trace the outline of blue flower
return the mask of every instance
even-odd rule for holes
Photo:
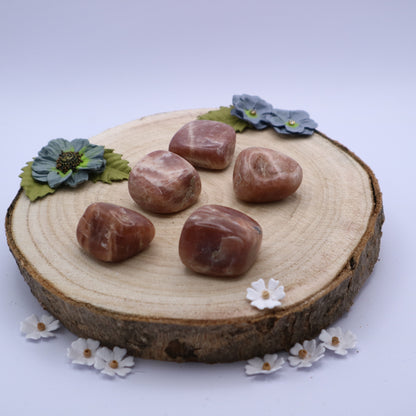
[[[100,173],[105,169],[106,161],[104,158],[104,147],[90,144],[87,139],[75,139],[70,141],[60,138],[49,141],[47,146],[43,147],[39,152],[32,165],[32,177],[37,181],[47,183],[53,189],[63,185],[74,187],[88,180],[90,173]]]
[[[275,131],[282,134],[293,135],[312,135],[318,124],[310,118],[308,112],[301,110],[294,110],[296,111],[274,109],[273,112],[269,113],[266,118],[268,123],[273,127]]]
[[[273,106],[257,96],[253,96],[245,94],[241,95],[233,95],[233,107],[231,111],[231,114],[240,118],[246,121],[251,124],[254,128],[258,129],[262,129],[267,128],[268,124],[266,120],[266,116],[273,111]]]

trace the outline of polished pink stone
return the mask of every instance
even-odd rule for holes
[[[232,127],[224,123],[208,120],[195,120],[188,123],[175,133],[169,145],[169,150],[183,157],[196,167],[219,170],[226,168],[232,160],[234,154],[236,141],[236,133]]]
[[[115,262],[124,260],[137,254],[147,247],[153,239],[155,234],[155,229],[152,222],[138,212],[117,205],[101,202],[89,205],[80,220],[77,227],[76,233],[77,239],[80,245],[87,253],[100,260],[107,262]]]
[[[233,173],[233,185],[236,196],[243,201],[252,202],[264,202],[277,201],[285,198],[292,194],[297,190],[301,183],[303,175],[302,169],[298,162],[283,153],[268,148],[256,147],[250,147],[240,152],[236,160]]]
[[[201,182],[199,174],[191,164],[177,154],[163,150],[157,150],[146,155],[136,164],[130,173],[128,183],[129,192],[134,201],[142,208],[149,211],[162,214],[173,213],[180,211],[192,205],[197,201],[201,191]]]
[[[199,208],[189,216],[183,227],[179,243],[179,254],[183,264],[198,273],[215,276],[236,276],[245,273],[255,262],[262,240],[262,233],[261,226],[253,219],[242,212],[228,207],[216,205],[206,205]]]

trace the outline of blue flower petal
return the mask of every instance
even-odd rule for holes
[[[35,158],[32,165],[32,173],[40,175],[48,174],[54,167],[55,169],[56,161],[40,158]]]
[[[84,166],[79,166],[78,171],[83,171],[85,170],[97,172],[101,172],[105,169],[106,165],[106,160],[102,159],[94,158],[96,159],[90,159],[86,165]]]
[[[70,148],[70,142],[64,139],[60,138],[58,138],[50,141],[47,146],[43,147],[38,153],[38,157],[50,160],[56,160],[59,156],[62,151],[65,151]]]
[[[75,139],[70,142],[74,150],[74,152],[80,152],[82,149],[87,147],[91,145],[87,139],[77,138],[79,139]]]
[[[64,183],[70,178],[72,174],[72,170],[69,170],[65,175],[61,175],[57,170],[49,172],[47,179],[48,185],[52,188],[56,188]]]
[[[72,174],[68,179],[65,184],[71,187],[75,187],[84,182],[88,181],[89,177],[88,171],[84,170],[78,170],[77,172]]]
[[[89,145],[84,152],[85,156],[90,159],[95,158],[101,158],[102,160],[104,153],[104,146],[93,145]]]
[[[273,107],[268,103],[259,97],[245,94],[241,95],[234,95],[232,100],[233,102],[233,107],[230,113],[248,122],[257,129],[265,129],[268,125],[266,118],[266,115],[272,111]]]

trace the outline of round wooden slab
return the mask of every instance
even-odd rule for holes
[[[8,244],[26,281],[41,304],[70,330],[79,336],[100,340],[104,345],[125,347],[136,356],[163,360],[217,362],[242,360],[289,348],[296,342],[312,338],[348,310],[360,288],[371,272],[378,257],[383,219],[382,199],[377,180],[369,168],[346,148],[317,132],[311,138],[291,138],[280,136],[271,129],[261,131],[249,130],[237,136],[236,156],[243,148],[254,146],[269,147],[287,154],[299,162],[303,169],[303,182],[295,194],[280,202],[264,204],[249,204],[238,201],[233,194],[232,183],[233,165],[223,171],[200,170],[202,191],[198,204],[176,215],[157,215],[142,211],[129,196],[126,180],[112,185],[87,183],[76,189],[64,189],[33,203],[20,190],[8,211],[6,222]],[[216,278],[194,274],[185,268],[178,257],[178,242],[183,223],[194,209],[208,203],[220,204],[241,210],[258,221],[265,232],[258,259],[249,272],[239,278]],[[133,258],[118,264],[100,263],[80,250],[75,234],[77,224],[87,206],[96,201],[112,202],[138,211],[147,216],[155,225],[156,236],[148,249]],[[171,138],[178,129],[208,110],[192,110],[150,116],[106,131],[90,139],[92,143],[115,149],[134,166],[141,157],[154,150],[167,149]],[[256,310],[246,299],[246,291],[252,281],[278,279],[284,286],[286,294],[281,307],[264,311]]]

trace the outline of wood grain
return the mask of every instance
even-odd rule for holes
[[[294,342],[313,337],[348,310],[362,285],[371,272],[378,257],[382,224],[384,219],[381,194],[377,180],[369,167],[343,146],[318,132],[309,138],[285,138],[268,129],[263,131],[250,130],[237,135],[236,155],[244,148],[252,146],[268,147],[285,153],[299,162],[304,172],[303,182],[296,193],[283,201],[264,204],[249,204],[236,200],[232,188],[232,165],[224,171],[199,170],[202,182],[202,193],[196,205],[176,215],[157,215],[142,211],[129,196],[126,181],[110,185],[87,183],[76,189],[63,189],[32,204],[20,190],[9,208],[6,219],[6,230],[9,246],[26,281],[41,304],[77,335],[98,339],[105,345],[126,347],[133,355],[162,360],[218,362],[241,360],[291,347]],[[260,255],[251,270],[239,278],[217,278],[197,275],[185,268],[178,257],[178,242],[183,223],[194,209],[208,202],[238,208],[262,224],[264,235]],[[104,264],[89,257],[78,246],[75,234],[77,223],[88,205],[98,201],[115,203],[138,211],[147,216],[155,225],[156,235],[149,249],[122,263]],[[132,167],[144,155],[154,150],[167,149],[172,136],[182,125],[208,110],[189,110],[149,116],[108,130],[90,139],[91,143],[104,145],[124,155]],[[281,307],[272,311],[258,311],[245,298],[247,286],[259,279],[277,279],[284,285],[286,294]]]

